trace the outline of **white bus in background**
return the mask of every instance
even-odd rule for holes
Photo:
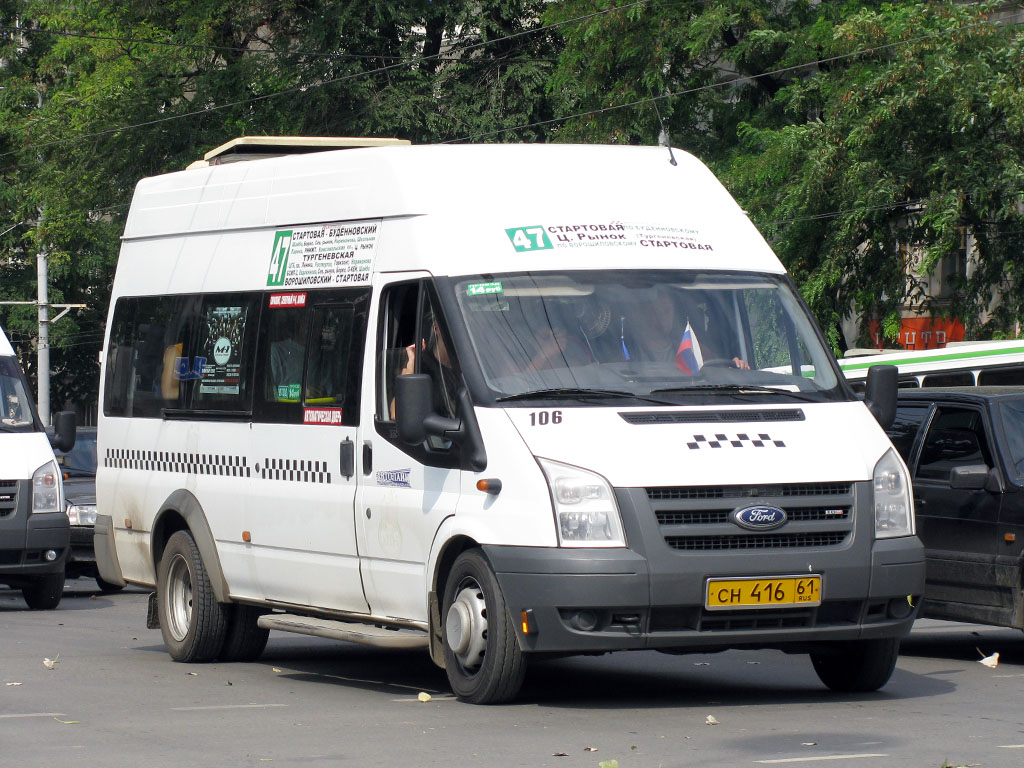
[[[906,468],[879,425],[895,415],[895,369],[876,369],[863,402],[852,393],[779,260],[722,185],[693,156],[659,147],[545,146],[374,146],[235,162],[245,142],[208,154],[211,164],[139,182],[128,217],[111,300],[102,374],[95,549],[103,580],[155,587],[151,615],[173,660],[188,662],[257,658],[273,629],[430,652],[461,700],[482,703],[513,699],[533,656],[643,649],[673,653],[767,647],[808,654],[821,680],[836,691],[875,690],[889,679],[925,581]],[[274,153],[273,140],[250,140],[248,147]]]
[[[855,389],[862,392],[869,369],[877,365],[896,365],[898,370],[899,388],[973,386],[1024,386],[1024,339],[1004,341],[972,342],[954,342],[941,349],[872,352],[843,358],[838,361],[839,367]]]

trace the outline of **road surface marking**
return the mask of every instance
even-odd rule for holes
[[[238,704],[234,705],[215,705],[203,706],[181,707],[173,707],[171,711],[195,711],[218,710],[243,709],[256,709],[280,707],[285,707],[290,706],[285,704]]]
[[[811,757],[801,757],[753,761],[759,764],[774,764],[805,763],[823,761],[880,758],[888,757],[890,755],[873,753],[871,754],[858,754],[834,755]]]
[[[0,719],[13,719],[22,718],[45,717],[50,717],[65,716],[65,713],[35,713],[13,714],[0,715]]]

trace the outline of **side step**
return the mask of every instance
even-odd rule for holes
[[[290,614],[274,613],[260,616],[257,625],[262,628],[315,636],[380,647],[400,649],[428,648],[429,640],[426,632],[404,629],[389,629],[373,625],[350,622],[344,622]]]

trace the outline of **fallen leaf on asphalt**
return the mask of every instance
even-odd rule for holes
[[[231,686],[233,685],[231,681],[226,681],[226,686]]]
[[[552,754],[552,756],[559,757],[567,757],[569,753],[563,752],[557,752]]]
[[[271,670],[275,673],[281,673],[282,670],[278,668],[275,667]]]
[[[5,684],[5,685],[9,687],[14,686],[20,686],[24,684],[20,682],[9,682]]]
[[[708,725],[716,725],[720,722],[712,715],[707,715],[705,722]]]
[[[54,717],[54,720],[63,724],[80,724],[80,721],[69,721],[61,720],[60,718]]]
[[[43,665],[48,669],[54,669],[57,663],[59,658],[59,653],[54,659],[46,658],[43,659]]]
[[[598,749],[593,747],[587,746],[588,747],[584,747],[584,751],[590,752],[594,752],[598,751]]]
[[[420,702],[427,702],[431,701],[431,695],[425,692],[420,692],[417,697]]]
[[[599,768],[619,768],[619,764],[617,760],[613,759],[613,760],[599,762]]]
[[[200,673],[191,671],[187,673],[187,675],[192,676],[198,676],[198,674]]]
[[[999,660],[1000,655],[997,651],[991,655],[983,658],[978,661],[986,667],[993,668],[997,667]]]
[[[805,742],[800,745],[802,746],[815,746],[818,744],[815,742]]]

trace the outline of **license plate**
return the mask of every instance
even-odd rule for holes
[[[817,575],[795,577],[765,577],[734,579],[709,579],[707,583],[706,606],[707,610],[716,610],[742,608],[761,608],[795,606],[816,606],[821,604],[821,577]]]

